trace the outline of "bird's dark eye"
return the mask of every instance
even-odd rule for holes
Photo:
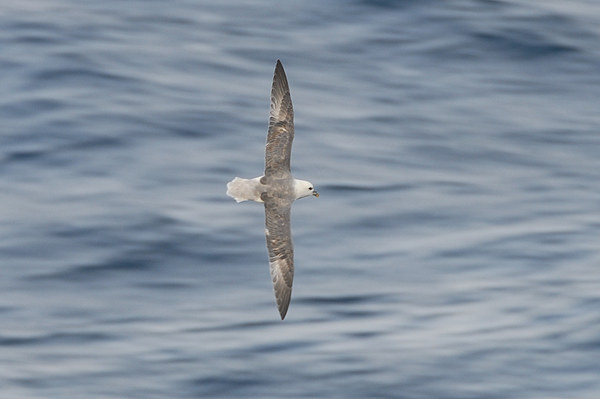
[[[309,190],[313,190],[313,187],[309,187]]]

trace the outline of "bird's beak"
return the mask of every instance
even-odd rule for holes
[[[320,197],[319,196],[318,192],[314,191],[313,191],[312,195],[316,197]]]

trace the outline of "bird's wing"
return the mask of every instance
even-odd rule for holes
[[[294,270],[293,244],[291,233],[290,218],[291,202],[282,200],[276,197],[272,197],[265,200],[265,217],[266,231],[265,231],[267,247],[269,256],[270,270],[277,306],[282,320],[284,319],[290,302]]]
[[[281,62],[278,60],[275,69],[271,94],[271,99],[270,116],[265,155],[265,177],[278,176],[290,174],[290,163],[292,143],[294,136],[293,108],[287,78]]]

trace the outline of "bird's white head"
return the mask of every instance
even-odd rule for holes
[[[313,195],[314,196],[319,198],[319,194],[314,190],[314,186],[310,182],[302,180],[295,180],[295,192],[296,200],[302,198]]]

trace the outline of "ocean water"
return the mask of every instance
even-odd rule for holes
[[[0,3],[0,398],[501,398],[599,398],[600,385],[600,4],[596,0],[304,1],[122,1],[27,0]],[[237,203],[225,195],[225,184],[235,176],[254,177],[262,174],[271,80],[277,58],[285,65],[295,106],[296,128],[292,165],[296,177],[312,181],[322,197],[301,199],[292,207],[296,270],[291,306],[285,321],[279,320],[269,277],[261,204]]]

